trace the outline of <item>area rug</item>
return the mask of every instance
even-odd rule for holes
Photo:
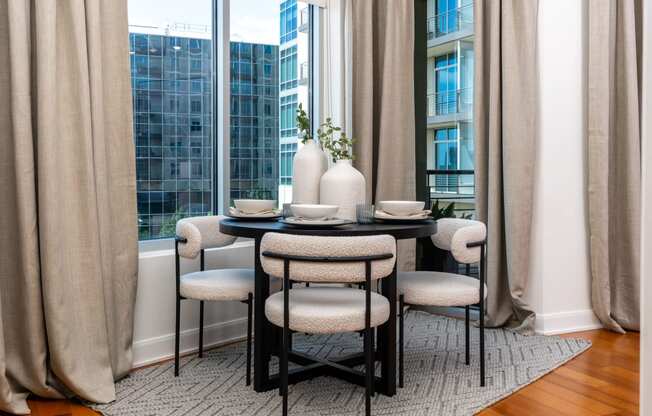
[[[479,386],[478,328],[471,329],[471,365],[464,365],[464,321],[411,310],[406,314],[405,385],[393,398],[377,394],[372,400],[372,415],[472,415],[541,377],[589,348],[590,341],[547,336],[524,336],[502,329],[486,329],[487,376],[485,388]],[[106,416],[184,415],[263,416],[280,414],[281,399],[277,391],[257,393],[245,385],[245,343],[238,343],[209,351],[202,360],[193,355],[182,360],[179,378],[173,377],[173,361],[135,371],[117,384],[117,400],[110,404],[92,406]],[[289,387],[289,415],[348,415],[364,414],[364,389],[331,377],[321,377]],[[297,334],[293,341],[295,350],[330,358],[362,350],[361,338],[356,334],[313,336]]]

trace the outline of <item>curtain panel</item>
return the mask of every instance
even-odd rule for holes
[[[127,374],[132,364],[132,339],[138,256],[136,215],[135,160],[133,144],[127,13],[127,0],[106,1],[8,0],[0,3],[0,104],[0,195],[0,380],[0,410],[20,414],[30,413],[25,400],[28,393],[52,399],[73,396],[96,402],[107,402],[115,399],[114,380]]]
[[[640,244],[641,140],[640,123],[642,44],[642,2],[638,0],[620,0],[616,1],[588,1],[588,51],[587,144],[590,262],[592,278],[592,298],[593,310],[605,327],[621,333],[625,329],[640,330]]]
[[[415,165],[414,19],[414,0],[349,0],[351,4],[351,123],[353,136],[359,140],[354,144],[355,165],[364,175],[367,181],[367,199],[377,202],[383,200],[414,200],[416,196]],[[415,241],[401,241],[399,245],[399,268],[403,270],[415,270]]]
[[[487,283],[490,288],[487,301],[487,326],[506,326],[525,334],[533,333],[535,314],[525,299],[529,290],[530,238],[533,214],[533,192],[538,134],[537,118],[538,88],[537,31],[538,0],[476,0],[474,4],[475,32],[475,58],[474,103],[476,208],[477,217],[488,226]]]

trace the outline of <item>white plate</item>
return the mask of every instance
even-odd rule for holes
[[[293,217],[288,217],[280,220],[280,222],[291,225],[295,226],[316,227],[330,227],[351,224],[354,222],[347,219],[338,219],[338,218],[323,220],[318,220],[300,219]]]
[[[391,215],[385,212],[380,210],[376,210],[374,217],[378,219],[387,220],[422,220],[431,219],[430,215],[431,211],[425,210],[417,214],[407,215]]]
[[[264,219],[277,218],[281,216],[280,210],[274,210],[269,212],[261,213],[250,214],[248,213],[244,213],[230,206],[228,216],[235,218],[244,219]]]

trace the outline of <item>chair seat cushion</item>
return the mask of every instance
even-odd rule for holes
[[[290,314],[289,328],[295,331],[316,334],[324,334],[359,331],[365,329],[365,291],[359,289],[339,287],[310,287],[291,289],[289,295],[289,310]],[[390,311],[388,299],[372,291],[371,296],[371,327],[379,326],[388,320]],[[265,313],[268,320],[279,327],[283,327],[283,319],[284,295],[282,291],[272,295],[266,300]]]
[[[191,299],[213,301],[241,301],[247,299],[249,293],[254,293],[254,287],[255,277],[253,269],[235,269],[221,269],[201,271],[182,275],[180,279],[180,292],[181,296]]]
[[[404,299],[406,303],[416,305],[439,306],[463,306],[477,304],[480,299],[479,289],[480,287],[478,279],[462,275],[450,273],[426,271],[417,271],[415,272],[399,272],[398,277],[398,289],[399,293],[404,295]],[[487,288],[485,284],[485,298],[487,293]]]

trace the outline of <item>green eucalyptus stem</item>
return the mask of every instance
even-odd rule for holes
[[[333,161],[342,160],[354,160],[354,156],[352,150],[356,139],[347,136],[341,127],[333,126],[331,118],[327,118],[325,123],[321,125],[317,132],[318,137],[320,142],[323,146],[331,155]],[[337,138],[334,137],[338,134]]]
[[[311,125],[310,120],[307,114],[303,108],[301,103],[300,103],[296,112],[297,113],[296,118],[296,123],[299,134],[301,138],[301,142],[304,144],[309,140],[313,139],[310,126]]]

